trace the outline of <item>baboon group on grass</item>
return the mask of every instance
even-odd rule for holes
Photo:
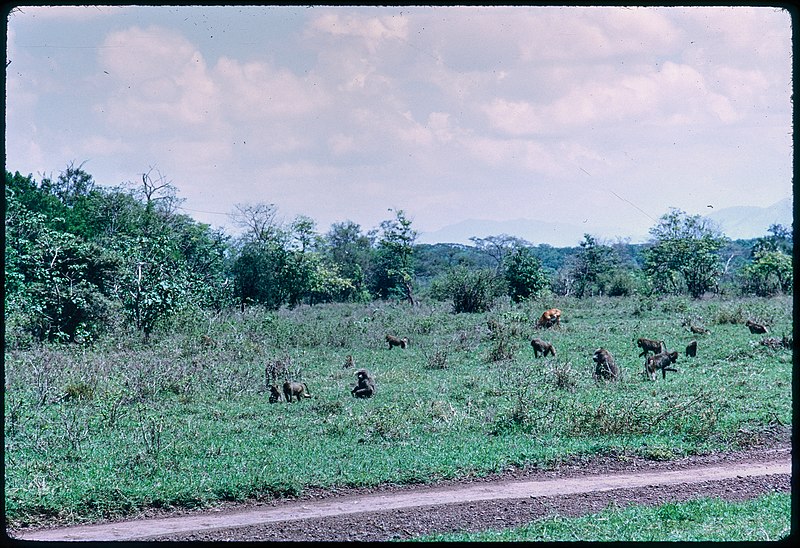
[[[679,352],[674,350],[669,351],[664,340],[639,337],[634,342],[641,351],[639,357],[644,357],[644,366],[643,375],[652,381],[656,380],[658,371],[661,371],[662,379],[666,379],[666,372],[679,372],[674,365],[678,360]],[[595,380],[613,381],[619,379],[620,369],[609,349],[601,347],[593,351],[592,358],[594,365],[592,376]],[[269,384],[269,402],[274,403],[283,400],[290,402],[312,397],[305,383],[286,380],[280,390],[277,384]],[[371,398],[376,392],[376,381],[367,369],[361,368],[356,371],[356,383],[350,391],[352,396],[358,398]],[[536,329],[560,328],[561,309],[552,308],[544,311],[535,324]],[[556,357],[557,353],[553,343],[534,336],[530,342],[535,358]],[[774,348],[793,348],[793,338],[784,336],[783,339],[769,338],[762,340],[760,344]],[[407,349],[409,342],[409,338],[386,334],[384,339],[390,350],[396,347]],[[752,334],[768,334],[768,327],[749,318],[744,324]],[[686,319],[681,323],[691,334],[708,335],[711,331]],[[693,358],[697,356],[698,348],[698,340],[693,340],[685,346],[684,356]],[[216,342],[207,335],[201,335],[201,345],[205,347],[216,346]],[[355,363],[352,355],[347,355],[342,368],[354,368]]]
[[[641,337],[635,340],[636,345],[641,351],[638,357],[645,357],[643,375],[651,380],[656,380],[658,371],[661,371],[662,379],[666,379],[666,371],[678,372],[674,365],[678,360],[679,352],[674,350],[668,350],[665,341]],[[609,350],[601,347],[594,351],[592,358],[594,365],[593,377],[597,380],[615,380],[619,378],[619,369],[613,356]],[[556,349],[552,343],[536,337],[529,341],[534,351],[534,358],[556,356]],[[536,329],[560,326],[561,311],[557,309],[547,309],[536,323]],[[762,340],[760,344],[773,348],[793,348],[793,339],[784,335],[783,339],[769,338]],[[710,330],[685,318],[682,324],[691,333],[699,335],[710,335]],[[745,323],[751,333],[756,334],[768,333],[768,327],[749,318]],[[684,349],[684,356],[694,358],[698,355],[698,340],[691,340]]]

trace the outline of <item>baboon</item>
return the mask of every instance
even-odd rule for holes
[[[298,402],[303,398],[309,398],[313,397],[308,392],[306,384],[301,382],[292,382],[286,381],[283,385],[283,391],[286,401],[290,403],[293,401],[294,396]]]
[[[560,321],[561,311],[556,308],[552,308],[545,311],[537,322],[536,327],[539,328],[549,328],[553,326],[560,326]]]
[[[213,338],[206,334],[202,334],[200,338],[202,346],[207,347],[215,347],[216,343]]]
[[[669,366],[677,361],[678,357],[678,351],[668,352],[665,351],[648,357],[645,362],[645,374],[652,380],[656,380],[656,372],[660,369],[662,372],[662,378],[666,379],[666,371],[670,371],[677,372],[677,369],[670,367]]]
[[[766,326],[761,324],[757,323],[750,319],[745,322],[745,324],[749,329],[751,334],[765,334],[769,332]]]
[[[405,350],[408,344],[408,340],[405,336],[403,339],[387,334],[386,337],[386,341],[388,344],[388,348],[391,349],[395,346],[398,346]]]
[[[538,338],[533,338],[530,343],[534,350],[534,354],[537,359],[541,354],[544,358],[549,354],[554,357],[557,355],[555,349],[551,343],[542,340]]]
[[[281,394],[277,386],[275,385],[270,385],[270,390],[269,403],[275,403],[281,400]]]
[[[342,367],[345,368],[350,368],[354,366],[354,360],[352,356],[353,355],[347,355],[346,359]]]
[[[650,339],[644,338],[638,338],[636,342],[637,346],[643,350],[639,355],[640,357],[647,356],[648,352],[652,352],[655,354],[666,350],[666,347],[664,341],[658,341]]]
[[[689,328],[690,331],[695,334],[709,334],[710,332],[709,330],[701,326],[690,325]]]
[[[619,376],[619,369],[613,357],[609,351],[601,347],[594,351],[593,360],[595,363],[595,370],[593,374],[593,379],[616,380]]]
[[[376,393],[376,384],[374,380],[366,369],[360,369],[356,372],[357,380],[357,384],[352,388],[351,393],[354,397],[361,398],[370,398]]]
[[[688,357],[696,357],[697,349],[697,341],[693,339],[687,346],[685,351],[685,355]]]

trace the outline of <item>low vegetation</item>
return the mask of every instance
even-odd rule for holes
[[[255,306],[211,315],[201,309],[186,308],[168,329],[154,329],[146,343],[131,325],[120,325],[91,344],[20,346],[5,350],[5,510],[9,527],[51,522],[80,522],[131,515],[146,507],[198,507],[221,501],[290,496],[310,487],[363,486],[385,483],[422,483],[435,479],[489,474],[513,467],[542,466],[594,454],[633,455],[662,460],[711,451],[754,447],[792,424],[792,352],[784,346],[759,344],[765,335],[752,334],[737,318],[757,318],[769,325],[771,337],[792,335],[792,297],[698,300],[674,295],[661,298],[552,298],[547,300],[501,301],[487,313],[455,314],[447,303],[334,303],[273,310]],[[680,351],[676,372],[652,382],[644,377],[637,337],[664,339],[668,349]],[[269,384],[286,380],[305,382],[312,397],[296,402],[269,403]],[[621,377],[615,382],[594,381],[592,355],[600,345],[612,352]],[[378,389],[370,399],[351,396],[360,367],[373,374]],[[561,328],[534,329],[542,311],[555,306],[562,310]],[[545,335],[557,355],[535,358],[530,338]],[[387,333],[408,339],[407,347],[387,348]],[[687,317],[711,330],[697,335],[682,325]],[[698,340],[697,357],[684,357],[683,350],[690,340]]]
[[[669,503],[658,507],[632,506],[623,509],[608,508],[599,513],[577,518],[554,517],[538,520],[524,527],[506,530],[426,536],[413,539],[414,541],[461,542],[523,541],[534,542],[590,541],[601,542],[697,542],[771,542],[788,539],[791,529],[791,495],[782,493],[773,493],[745,503],[730,503],[714,498],[707,498],[680,503]]]

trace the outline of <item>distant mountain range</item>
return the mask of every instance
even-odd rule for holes
[[[434,232],[420,233],[417,243],[455,243],[471,245],[470,237],[482,238],[504,234],[521,238],[536,244],[546,243],[556,247],[575,247],[580,243],[587,232],[602,239],[614,239],[619,236],[630,238],[630,243],[643,243],[649,239],[649,234],[627,234],[624,229],[612,226],[596,227],[589,229],[578,225],[523,219],[503,221],[477,220],[469,219],[443,228]],[[768,207],[738,206],[723,209],[709,213],[706,217],[719,225],[725,235],[732,239],[747,239],[767,236],[769,225],[777,223],[791,228],[793,219],[793,197],[788,197]]]

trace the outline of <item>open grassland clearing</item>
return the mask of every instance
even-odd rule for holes
[[[666,460],[690,454],[752,447],[773,429],[791,425],[792,353],[789,349],[758,344],[765,336],[750,333],[743,323],[750,317],[770,325],[770,336],[792,335],[792,298],[703,300],[674,297],[659,299],[610,298],[582,299],[560,298],[518,305],[504,304],[482,314],[452,314],[447,303],[408,305],[391,303],[316,305],[272,312],[257,308],[214,316],[188,313],[144,345],[134,332],[117,332],[89,347],[45,346],[5,351],[5,425],[6,515],[9,525],[88,521],[131,515],[149,507],[196,507],[220,501],[295,495],[310,487],[364,486],[484,475],[514,467],[545,466],[569,459],[599,454]],[[678,371],[653,381],[645,380],[636,337],[664,339],[669,350],[679,350]],[[313,397],[296,403],[269,403],[268,382],[304,381]],[[622,373],[619,382],[593,381],[592,352],[601,345],[612,353]],[[358,368],[367,368],[376,378],[378,392],[370,399],[356,399],[350,395]],[[533,326],[544,310],[553,307],[562,309],[561,328],[536,331]],[[533,335],[552,342],[558,354],[536,359],[530,341]],[[386,333],[410,339],[407,348],[388,348]],[[711,333],[695,335],[685,327],[687,320],[707,327]],[[691,339],[699,341],[696,358],[682,352]]]

